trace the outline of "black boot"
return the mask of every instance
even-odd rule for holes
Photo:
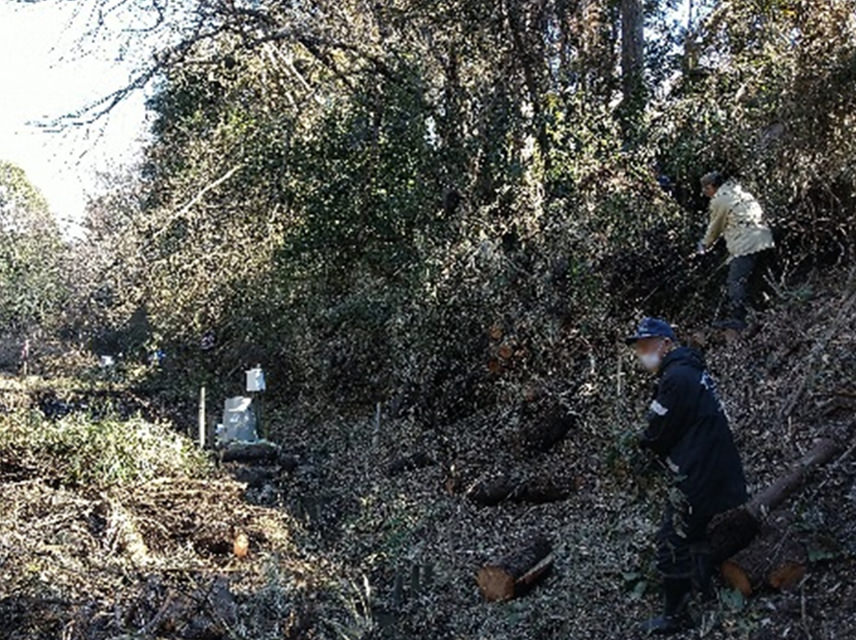
[[[665,635],[677,633],[692,626],[691,620],[688,613],[688,606],[691,596],[691,580],[682,578],[665,578],[663,582],[664,597],[665,601],[663,614],[645,621],[640,629],[646,634]]]
[[[714,565],[709,546],[706,542],[695,545],[691,548],[691,556],[693,560],[693,569],[692,586],[693,592],[700,595],[703,600],[707,600],[713,597],[712,578],[714,570]]]

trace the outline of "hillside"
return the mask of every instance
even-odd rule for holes
[[[146,135],[103,176],[71,235],[61,221],[68,203],[46,201],[19,166],[0,160],[0,482],[0,636],[15,640],[153,638],[496,640],[635,637],[636,623],[660,607],[654,540],[666,497],[682,499],[636,446],[647,407],[662,418],[670,409],[650,399],[653,380],[621,339],[645,316],[663,317],[703,355],[716,379],[753,496],[790,493],[784,500],[750,501],[728,533],[761,530],[748,549],[728,553],[712,600],[691,606],[698,628],[683,637],[837,639],[854,637],[854,624],[856,325],[856,0],[373,0],[206,0],[191,2],[81,0],[73,6],[56,56],[121,61],[126,85],[47,124],[46,131],[81,131],[73,154],[87,154],[125,101],[144,98]],[[270,442],[246,449],[254,461],[225,460],[231,453],[195,445],[200,424],[213,433],[225,401],[244,391],[244,372],[258,365],[268,380],[261,405]],[[712,384],[691,382],[706,404],[688,430],[716,440],[683,469],[737,466]],[[488,603],[486,579],[510,600]],[[15,2],[18,18],[45,3]],[[825,458],[805,462],[821,438]]]
[[[276,475],[248,485],[233,478],[235,468],[213,466],[182,436],[138,418],[88,418],[85,409],[53,422],[29,404],[47,388],[61,398],[67,383],[5,380],[0,454],[5,509],[1,527],[3,584],[0,600],[5,638],[16,639],[149,637],[238,638],[631,638],[635,622],[657,605],[649,565],[663,486],[629,474],[615,429],[636,424],[645,394],[591,398],[569,435],[547,453],[513,452],[502,445],[508,426],[476,416],[447,427],[456,437],[455,457],[450,459],[438,440],[420,439],[433,464],[390,476],[388,464],[418,444],[406,438],[406,420],[382,417],[379,435],[372,419],[308,421],[278,409],[275,438],[296,462],[283,463]],[[705,606],[703,627],[708,638],[845,638],[854,633],[854,534],[856,466],[853,413],[856,312],[853,275],[843,272],[806,283],[761,316],[752,335],[731,344],[709,344],[706,357],[718,378],[753,491],[766,485],[822,435],[846,445],[843,455],[815,473],[784,510],[786,547],[804,546],[808,573],[791,591],[766,589],[745,600],[720,582],[716,601]],[[537,532],[554,541],[555,570],[531,595],[506,603],[485,603],[476,589],[475,572],[485,561]],[[571,482],[571,497],[552,503],[479,506],[447,483],[453,464],[461,474],[481,460],[491,460],[491,470],[513,475],[534,468]],[[615,359],[591,370],[615,383]],[[236,555],[235,541],[243,533],[249,545],[246,557]],[[619,349],[628,380],[642,377]]]

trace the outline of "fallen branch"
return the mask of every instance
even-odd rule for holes
[[[466,492],[467,497],[474,502],[482,506],[494,506],[507,501],[519,503],[526,503],[539,504],[564,500],[568,498],[576,487],[575,481],[571,479],[554,478],[549,476],[521,480],[507,477],[480,480]]]

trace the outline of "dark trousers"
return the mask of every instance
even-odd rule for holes
[[[664,579],[690,579],[694,582],[704,582],[704,563],[709,562],[709,549],[707,543],[707,526],[712,517],[707,516],[693,516],[687,504],[675,504],[674,498],[669,499],[657,537],[657,548],[656,563],[657,569]],[[705,585],[698,585],[703,589]]]
[[[759,276],[763,276],[771,249],[756,253],[737,257],[731,259],[727,281],[727,287],[729,302],[729,319],[745,324],[747,313],[747,304],[754,290],[758,288]]]

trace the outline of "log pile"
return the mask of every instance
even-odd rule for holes
[[[484,597],[489,601],[498,601],[507,600],[524,594],[549,573],[553,563],[550,540],[539,534],[526,544],[512,552],[488,563],[480,569],[477,575],[477,582]]]

